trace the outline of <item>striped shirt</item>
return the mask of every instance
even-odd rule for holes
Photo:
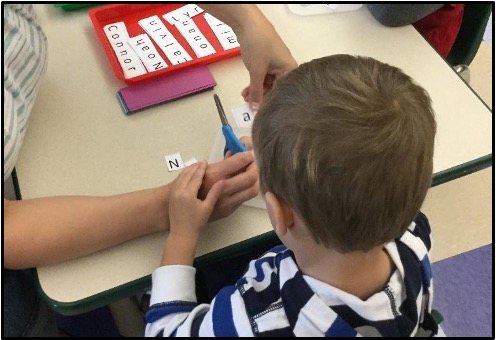
[[[396,268],[385,288],[364,301],[335,287],[306,275],[300,271],[290,250],[283,246],[276,247],[257,260],[251,262],[245,275],[233,286],[223,288],[212,301],[211,305],[196,303],[195,288],[195,268],[186,266],[164,266],[156,269],[152,275],[151,307],[146,314],[146,336],[395,336],[427,336],[435,334],[438,328],[431,315],[433,286],[429,256],[430,242],[430,227],[426,218],[422,213],[400,238],[388,243],[384,247],[394,262]]]
[[[3,112],[4,126],[3,140],[4,144],[4,181],[8,179],[15,165],[24,136],[28,125],[28,121],[39,86],[40,79],[46,68],[46,56],[47,52],[46,37],[37,21],[32,5],[22,4],[3,4],[3,20],[4,38],[3,42],[4,58],[3,72],[4,76],[4,108]]]

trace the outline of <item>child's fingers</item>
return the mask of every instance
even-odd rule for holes
[[[256,183],[249,187],[243,190],[237,192],[233,194],[227,199],[229,203],[235,206],[241,205],[243,203],[257,196],[260,192],[258,180]]]
[[[230,195],[243,190],[255,184],[258,180],[258,173],[255,162],[251,164],[251,165],[247,167],[245,171],[239,173],[225,180],[226,181],[225,194]]]
[[[177,178],[177,181],[176,188],[182,190],[186,189],[190,186],[189,183],[190,183],[192,178],[197,170],[200,166],[202,162],[197,162],[187,167],[181,172]]]
[[[201,162],[197,162],[198,166],[192,174],[189,180],[188,184],[188,188],[196,193],[198,193],[199,190],[202,184],[205,173],[206,172],[207,164],[205,161],[199,161]]]
[[[221,180],[214,184],[214,185],[209,191],[206,198],[205,198],[204,202],[207,203],[212,210],[220,197],[222,193],[223,189],[225,185],[225,181]]]
[[[242,136],[241,138],[240,136],[240,141],[243,143],[247,150],[251,150],[253,149],[252,142],[252,138],[248,136]]]

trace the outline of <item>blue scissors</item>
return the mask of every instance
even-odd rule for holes
[[[228,121],[218,95],[214,93],[214,98],[222,125],[222,131],[226,141],[226,144],[224,150],[224,156],[229,149],[233,154],[240,152],[248,151],[244,145],[238,138],[233,131]]]

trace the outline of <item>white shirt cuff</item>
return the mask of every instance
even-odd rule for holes
[[[197,302],[195,287],[195,278],[196,270],[194,267],[182,265],[169,265],[156,268],[152,274],[152,285],[150,302],[150,306],[154,304],[170,301],[180,300],[183,301]]]

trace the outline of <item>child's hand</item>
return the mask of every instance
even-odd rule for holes
[[[221,196],[218,200],[209,221],[214,221],[225,217],[229,215],[238,208],[241,204],[250,199],[257,196],[259,192],[258,172],[254,157],[253,152],[241,152],[226,158],[220,162],[208,165],[199,194],[199,198],[203,199],[215,184],[222,179],[225,183]]]
[[[200,234],[203,227],[207,223],[215,205],[221,194],[224,186],[224,181],[219,181],[212,186],[204,200],[197,199],[198,194],[207,166],[206,162],[202,161],[185,168],[175,181],[169,204],[170,234],[180,235],[181,237],[196,238]]]
[[[251,136],[243,136],[239,138],[241,142],[246,148],[249,152],[250,151],[253,149],[252,140]],[[233,155],[232,151],[228,149],[225,155],[225,158],[227,158]]]
[[[247,149],[248,150],[252,150],[253,148],[252,141],[252,137],[250,136],[242,136],[240,139],[240,140],[244,145]]]

